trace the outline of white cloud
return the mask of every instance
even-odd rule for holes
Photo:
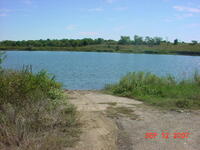
[[[192,13],[187,13],[185,14],[180,14],[182,15],[178,14],[180,15],[176,15],[174,16],[178,19],[182,19],[190,17],[194,16],[193,15]]]
[[[169,22],[167,23],[172,22],[178,20],[185,19],[186,18],[193,17],[193,14],[191,13],[187,13],[183,14],[177,14],[171,17],[172,18],[166,18],[162,20],[165,22]]]
[[[25,9],[14,9],[0,8],[0,17],[10,16],[11,14],[20,12],[25,14],[21,14],[24,16],[27,15],[25,16],[29,15],[27,13],[31,10]]]
[[[65,28],[70,31],[77,29],[76,28],[78,27],[76,25],[70,24],[72,25],[69,25]]]
[[[183,6],[174,6],[173,8],[178,11],[182,11],[183,13],[183,11],[193,13],[200,13],[200,8],[187,7]]]
[[[88,9],[88,11],[93,12],[100,12],[104,10],[103,8],[90,8],[92,9]]]

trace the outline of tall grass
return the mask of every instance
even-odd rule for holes
[[[19,71],[7,70],[3,69],[0,73],[0,149],[5,150],[50,150],[58,150],[62,149],[67,146],[71,146],[78,138],[78,125],[75,107],[64,100],[64,95],[61,84],[56,82],[53,76],[49,75],[47,72],[43,71],[33,74],[31,67],[26,67]]]
[[[134,98],[141,100],[149,104],[169,108],[200,108],[200,77],[197,72],[194,74],[193,78],[185,80],[180,81],[176,81],[174,77],[169,75],[170,76],[164,77],[159,77],[155,75],[150,73],[138,72],[132,72],[134,73],[129,73],[120,80],[119,83],[111,85],[107,85],[105,88],[106,91],[112,94],[122,96]]]
[[[0,72],[2,68],[1,65],[5,57],[5,53],[1,51],[0,52]]]

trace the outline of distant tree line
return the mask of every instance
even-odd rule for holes
[[[8,41],[10,40],[2,41],[0,42],[0,46],[8,46],[25,47],[71,47],[82,46],[93,45],[100,44],[104,43],[105,40],[101,38],[95,39],[94,40],[90,38],[87,38],[83,39],[72,39],[52,40],[49,39],[45,40],[38,40],[16,41]]]
[[[133,40],[131,40],[130,36],[121,36],[121,38],[118,42],[118,44],[127,45],[131,44],[136,45],[160,45],[162,41],[163,42],[167,42],[165,41],[160,37],[154,37],[154,38],[147,36],[145,38],[141,36],[135,35]]]
[[[158,37],[150,37],[148,36],[144,37],[136,35],[135,35],[133,39],[133,40],[129,37],[131,36],[121,36],[120,40],[117,41],[113,40],[106,40],[102,38],[93,39],[89,38],[79,39],[63,39],[59,40],[55,39],[51,40],[50,39],[44,40],[40,40],[14,41],[7,40],[3,41],[0,42],[0,46],[4,46],[23,47],[75,47],[91,45],[103,44],[112,45],[116,44],[123,45],[149,45],[147,46],[160,45],[161,43],[165,43],[172,44],[176,45],[180,43],[178,40],[179,39],[175,39],[173,43],[165,40],[162,39],[164,38]],[[194,45],[199,43],[196,41],[192,41],[190,44]]]

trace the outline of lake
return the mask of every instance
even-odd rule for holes
[[[152,72],[160,76],[164,76],[168,74],[172,74],[178,79],[186,78],[191,76],[194,72],[196,70],[200,71],[200,56],[191,56],[169,55],[162,55],[140,54],[114,53],[83,52],[63,52],[41,51],[6,51],[7,58],[2,65],[6,68],[20,69],[24,65],[32,65],[35,72],[44,69],[51,73],[56,75],[56,80],[63,83],[64,88],[71,89],[86,90],[97,89],[95,90],[101,89],[107,84],[114,83],[118,81],[123,76],[129,72],[138,71]]]

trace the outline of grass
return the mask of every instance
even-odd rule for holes
[[[138,53],[157,54],[171,54],[190,55],[200,55],[200,44],[193,45],[186,43],[180,43],[177,45],[163,43],[160,45],[154,45],[150,46],[146,45],[126,45],[110,44],[106,44],[90,45],[86,46],[68,47],[43,47],[20,47],[8,46],[6,47],[0,46],[0,50],[23,50],[34,51],[38,50],[49,51],[77,51],[96,52],[111,52],[130,53]]]
[[[1,69],[0,72],[0,150],[13,150],[11,149],[19,150],[61,150],[67,147],[73,146],[73,142],[74,143],[78,140],[80,131],[79,124],[77,116],[76,108],[67,101],[62,88],[61,84],[56,82],[54,77],[50,75],[45,71],[41,71],[37,73],[32,73],[31,67],[24,67],[23,69],[18,71]]]
[[[104,90],[109,93],[115,95],[128,97],[137,99],[151,105],[156,106],[163,108],[170,109],[199,109],[200,107],[200,76],[196,72],[193,77],[193,78],[180,81],[176,81],[174,77],[170,76],[164,77],[159,77],[155,75],[150,73],[138,72],[134,72],[128,74],[121,79],[118,83],[111,85],[107,85]]]

